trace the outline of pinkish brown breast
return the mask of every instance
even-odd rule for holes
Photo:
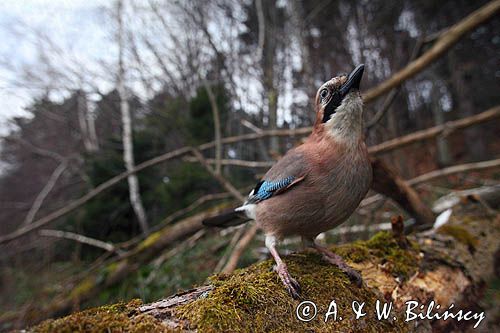
[[[256,221],[266,234],[271,234],[279,238],[294,235],[298,235],[306,237],[315,237],[320,233],[331,229],[342,223],[352,214],[371,186],[372,176],[372,171],[366,147],[362,140],[350,145],[338,143],[333,144],[332,138],[317,140],[312,139],[296,149],[304,154],[308,172],[305,178],[302,182],[283,193],[257,204],[256,211]]]

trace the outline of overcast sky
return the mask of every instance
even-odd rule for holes
[[[0,50],[0,61],[3,62],[7,59],[18,65],[32,61],[36,55],[34,51],[35,46],[28,40],[18,33],[26,30],[26,26],[44,33],[49,36],[58,44],[62,46],[70,46],[79,57],[83,63],[90,62],[107,48],[103,47],[107,37],[100,26],[102,22],[102,8],[113,5],[113,0],[2,0],[0,4],[0,39],[2,43]],[[24,115],[23,108],[29,104],[32,95],[38,93],[33,87],[26,89],[15,87],[12,83],[16,78],[4,69],[0,69],[0,135],[4,135],[8,129],[8,119],[18,115]]]

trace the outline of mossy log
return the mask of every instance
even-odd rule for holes
[[[449,222],[439,229],[417,234],[401,243],[401,236],[386,232],[375,235],[372,239],[334,247],[335,252],[345,257],[349,264],[361,272],[364,282],[362,287],[355,286],[339,269],[326,263],[315,253],[306,251],[284,257],[292,274],[302,286],[301,300],[293,300],[287,293],[272,268],[273,263],[270,259],[236,271],[232,274],[212,276],[208,284],[150,304],[141,304],[139,300],[87,310],[58,319],[46,321],[27,330],[31,332],[72,332],[77,331],[100,332],[171,332],[188,331],[211,332],[382,332],[438,332],[461,331],[472,328],[478,320],[436,320],[422,319],[405,322],[405,303],[413,300],[425,305],[432,300],[439,304],[443,310],[454,304],[450,311],[461,309],[477,313],[486,310],[485,318],[479,325],[479,331],[495,331],[495,315],[484,308],[483,297],[491,282],[499,278],[498,264],[500,255],[500,218],[484,208],[483,203],[467,201],[455,207]],[[297,306],[306,299],[317,304],[317,318],[308,322],[298,321],[296,313]],[[377,301],[393,303],[393,311],[388,319],[377,320],[375,313]],[[363,304],[366,315],[356,320],[351,307],[353,300]],[[325,323],[325,315],[333,299],[339,310],[336,322],[331,314]]]
[[[100,292],[118,283],[141,266],[151,261],[162,251],[176,242],[187,238],[203,228],[201,221],[220,212],[227,206],[221,205],[184,219],[153,233],[124,255],[106,264],[95,272],[90,272],[74,285],[65,286],[65,291],[56,296],[49,304],[35,305],[21,314],[17,313],[4,314],[0,316],[0,323],[13,322],[37,323],[44,319],[55,316],[65,315],[85,301],[89,300]],[[372,162],[374,176],[373,189],[391,198],[410,214],[416,218],[418,224],[428,224],[434,220],[434,216],[431,210],[421,200],[414,189],[407,184],[395,170],[379,159],[373,157]]]

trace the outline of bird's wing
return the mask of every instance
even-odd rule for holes
[[[294,149],[291,150],[272,167],[264,176],[262,180],[258,182],[254,189],[251,191],[245,204],[257,203],[284,192],[302,181],[307,175],[307,169],[306,160],[301,152]]]

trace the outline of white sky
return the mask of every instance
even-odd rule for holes
[[[25,30],[24,26],[28,26],[49,36],[56,43],[62,46],[70,46],[82,63],[91,62],[92,58],[106,50],[105,46],[106,37],[103,33],[103,29],[98,26],[103,23],[99,21],[100,13],[104,7],[109,7],[115,3],[111,0],[5,0],[0,3],[0,39],[2,43],[0,50],[0,62],[7,60],[17,65],[27,62],[33,61],[36,56],[35,46],[16,32]],[[30,103],[32,95],[38,93],[34,87],[26,89],[13,86],[12,80],[16,79],[7,71],[0,69],[0,135],[5,135],[8,130],[8,119],[17,116],[27,114],[22,110]]]

